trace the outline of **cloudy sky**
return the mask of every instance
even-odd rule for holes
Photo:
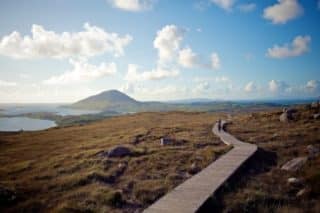
[[[320,96],[320,0],[266,0],[262,1],[244,0],[70,0],[0,0],[0,102],[71,102],[105,90],[118,89],[139,100],[166,100],[196,98],[231,99],[300,98]]]

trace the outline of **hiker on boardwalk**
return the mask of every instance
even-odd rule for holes
[[[220,119],[216,122],[218,122],[218,130],[220,133],[221,129],[221,119]]]

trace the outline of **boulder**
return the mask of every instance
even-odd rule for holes
[[[314,158],[318,156],[319,154],[319,148],[318,148],[313,145],[309,145],[307,146],[308,156],[310,158]]]
[[[160,145],[163,146],[171,144],[171,140],[168,138],[164,137],[160,139]]]
[[[201,169],[198,165],[197,163],[193,163],[190,167],[188,171],[189,174],[193,175],[199,172]]]
[[[282,170],[291,171],[296,171],[300,169],[307,161],[308,158],[306,157],[297,157],[299,158],[295,158],[291,160],[284,164],[281,168]]]
[[[313,118],[316,119],[320,119],[320,113],[317,113],[313,115]]]
[[[287,112],[284,112],[280,115],[279,120],[282,122],[289,122],[287,121],[292,120],[292,115],[291,114]]]
[[[296,197],[301,197],[305,195],[307,191],[305,188],[300,190],[299,190],[296,195]]]
[[[107,156],[110,157],[123,157],[128,156],[132,154],[132,152],[130,148],[125,146],[117,146],[112,148],[111,148],[108,153]]]
[[[290,177],[292,178],[288,178],[287,182],[291,185],[295,185],[296,186],[301,184],[303,182],[299,179],[294,177]]]

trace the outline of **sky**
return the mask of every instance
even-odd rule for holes
[[[70,0],[1,0],[0,5],[0,103],[59,103],[72,102],[106,90],[117,89],[138,100],[144,101],[157,100],[161,101],[200,98],[231,100],[250,99],[286,99],[316,97],[320,96],[320,0],[266,0],[262,1],[244,0]]]

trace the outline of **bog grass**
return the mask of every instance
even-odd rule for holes
[[[1,205],[0,210],[12,212],[26,210],[36,212],[50,211],[59,212],[129,212],[140,211],[147,206],[185,180],[190,177],[188,170],[194,162],[202,169],[230,149],[219,141],[211,132],[212,125],[222,114],[176,112],[156,113],[151,112],[115,117],[85,125],[66,127],[58,127],[43,131],[14,133],[0,133],[0,187],[9,188],[15,191],[17,195],[15,203]],[[132,151],[132,155],[121,158],[109,158],[102,154],[117,145],[127,145]],[[174,141],[172,145],[160,146],[160,138],[166,136]]]

